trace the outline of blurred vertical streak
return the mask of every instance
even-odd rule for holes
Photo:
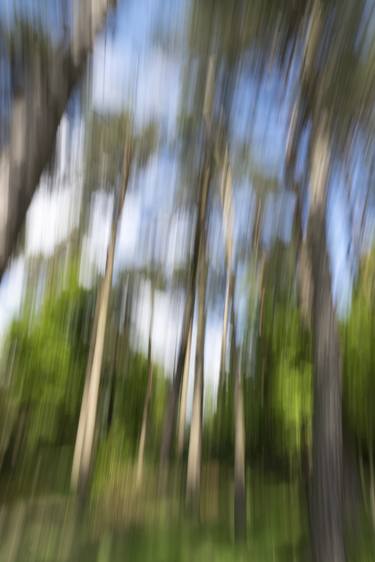
[[[179,418],[178,427],[177,450],[178,457],[181,459],[183,453],[185,442],[185,427],[186,419],[187,397],[189,380],[190,366],[191,347],[192,339],[192,321],[190,324],[187,347],[185,361],[182,384],[180,400]]]
[[[125,142],[122,183],[118,201],[114,208],[113,219],[105,272],[100,291],[100,297],[98,313],[98,320],[92,358],[92,364],[87,385],[87,395],[83,397],[73,461],[72,474],[72,487],[78,490],[83,498],[86,494],[92,458],[96,417],[105,337],[106,330],[108,306],[111,287],[116,244],[119,221],[123,207],[128,186],[132,161],[132,151],[131,142],[128,138]]]
[[[187,473],[186,492],[186,497],[189,507],[199,514],[199,502],[201,471],[202,445],[203,394],[204,390],[204,357],[205,343],[206,321],[206,291],[207,277],[206,234],[204,229],[201,239],[201,243],[199,263],[198,288],[198,322],[196,352],[195,371],[192,413],[190,432]]]
[[[154,321],[154,299],[155,301],[154,289],[151,283],[151,307],[148,342],[147,367],[147,382],[146,393],[142,417],[141,430],[139,442],[136,469],[136,487],[139,489],[142,483],[144,464],[144,458],[146,438],[150,404],[152,395],[153,377],[153,371],[154,371],[152,359],[152,333]]]
[[[167,472],[176,420],[182,379],[185,362],[189,331],[193,316],[195,297],[195,289],[201,240],[206,221],[208,196],[211,179],[213,173],[212,166],[211,114],[213,101],[212,97],[213,87],[211,83],[214,79],[214,58],[210,56],[207,68],[204,101],[202,116],[204,132],[202,161],[199,180],[198,199],[198,213],[194,239],[192,262],[188,283],[182,327],[182,332],[176,370],[169,396],[164,421],[160,454],[160,488],[165,489]]]
[[[246,479],[245,428],[242,368],[240,357],[240,350],[237,345],[236,326],[236,318],[234,304],[234,299],[232,299],[231,308],[231,369],[234,380],[234,531],[236,541],[241,541],[245,539],[246,535]]]
[[[233,223],[234,225],[233,208],[232,177],[229,156],[229,149],[227,144],[225,150],[220,190],[225,240],[225,259],[227,271],[226,286],[223,322],[223,329],[221,351],[219,389],[224,385],[226,373],[227,331],[229,312],[234,289],[232,272],[233,266]]]
[[[313,284],[313,308],[312,315],[314,371],[313,454],[312,505],[312,523],[315,557],[317,561],[343,562],[345,558],[343,535],[342,508],[343,461],[342,412],[342,369],[338,329],[332,294],[330,270],[326,236],[326,194],[330,164],[330,144],[328,115],[322,115],[313,132],[313,142],[310,184],[311,200],[307,239],[311,260]]]
[[[43,171],[52,155],[59,123],[71,95],[81,78],[96,34],[103,26],[109,7],[116,4],[116,0],[83,0],[73,3],[76,8],[73,25],[74,33],[68,48],[63,46],[56,48],[48,44],[48,56],[44,56],[39,52],[35,52],[29,44],[23,46],[30,56],[28,67],[23,69],[27,78],[23,86],[13,93],[10,110],[10,137],[8,143],[1,148],[0,159],[0,280],[5,270],[8,261],[13,251],[28,208]]]
[[[201,173],[201,184],[199,196],[198,217],[195,234],[193,255],[185,305],[180,345],[176,370],[169,396],[164,421],[160,454],[160,467],[161,487],[164,488],[171,448],[177,412],[179,396],[186,355],[190,327],[192,320],[194,308],[195,294],[195,284],[198,265],[198,259],[201,233],[205,220],[209,185],[211,177],[211,166],[209,162],[209,156],[206,154],[205,159],[204,168]]]

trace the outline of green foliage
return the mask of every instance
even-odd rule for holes
[[[267,364],[271,366],[271,371],[265,375],[269,377],[267,397],[273,437],[273,444],[279,456],[287,455],[289,462],[299,464],[303,431],[307,431],[308,436],[311,432],[312,402],[312,380],[309,336],[303,327],[299,312],[291,303],[270,302],[265,305],[265,336],[268,347],[267,351],[271,356],[271,361]]]
[[[299,462],[301,447],[303,439],[303,430],[305,426],[311,433],[312,398],[311,393],[311,365],[307,362],[298,366],[293,365],[290,357],[286,356],[281,358],[275,374],[275,384],[273,390],[272,400],[274,404],[275,420],[276,421],[275,428],[279,430],[275,436],[275,445],[281,448],[281,452],[287,451],[292,460]],[[276,438],[280,433],[280,439]]]
[[[374,251],[363,260],[353,298],[350,316],[346,324],[343,328],[344,354],[344,410],[350,426],[360,439],[367,441],[374,438],[375,430],[375,412],[373,406],[373,398],[375,391],[375,380],[374,376],[375,364],[375,357],[373,351],[373,345],[375,333],[374,287],[375,271],[375,253]]]
[[[133,125],[131,115],[125,112],[120,114],[110,115],[95,113],[92,114],[88,125],[88,144],[86,160],[86,172],[85,176],[86,188],[89,192],[99,189],[114,189],[117,185],[122,169],[125,142],[133,136]]]
[[[92,113],[88,126],[88,144],[86,158],[86,171],[85,175],[86,187],[86,192],[90,193],[98,189],[112,190],[116,188],[123,172],[123,162],[125,146],[130,143],[132,156],[136,161],[138,166],[142,167],[146,165],[151,155],[158,145],[159,133],[157,124],[151,120],[140,132],[136,132],[131,113],[125,111],[117,114]]]
[[[265,296],[263,306],[257,308],[255,294],[251,294],[248,318],[248,324],[254,326],[259,332],[256,342],[256,366],[251,359],[243,367],[246,374],[244,378],[245,421],[248,454],[259,459],[266,456],[268,461],[279,459],[293,467],[299,467],[301,451],[305,436],[310,442],[312,409],[312,388],[311,348],[309,335],[303,326],[298,309],[292,303],[289,291],[280,286],[275,288],[274,292],[268,289]],[[234,384],[233,377],[230,373],[226,383],[219,393],[217,410],[214,423],[214,454],[230,459],[233,451],[233,416]],[[260,332],[260,322],[263,328]]]
[[[11,400],[20,407],[26,407],[28,412],[27,444],[32,447],[39,442],[52,442],[69,437],[65,434],[71,430],[70,439],[74,436],[73,428],[80,401],[88,347],[84,327],[91,312],[90,294],[77,286],[70,286],[57,297],[50,296],[46,300],[36,318],[31,318],[27,315],[13,322],[10,328],[7,339],[7,348],[12,357]]]
[[[148,373],[148,364],[147,359],[144,355],[137,353],[129,357],[128,365],[125,372],[118,374],[118,380],[115,415],[119,419],[127,446],[131,454],[135,454],[138,444],[141,426],[147,383]],[[151,432],[157,433],[160,431],[164,411],[166,394],[166,381],[160,369],[154,366],[153,383],[153,389],[149,415],[149,428]],[[149,442],[155,445],[155,436],[150,436]]]
[[[217,406],[212,424],[213,426],[213,444],[212,451],[215,456],[219,458],[231,459],[233,454],[234,432],[234,389],[233,378],[229,375],[228,375],[225,382],[218,392]]]
[[[107,483],[108,474],[117,473],[121,475],[125,465],[135,457],[138,448],[147,383],[148,371],[148,362],[146,357],[139,353],[131,353],[128,359],[127,366],[114,374],[116,391],[113,420],[108,435],[100,444],[96,466],[96,479],[95,486],[99,489]],[[155,455],[159,449],[160,438],[168,388],[167,381],[160,368],[154,365],[153,386],[148,420],[146,454]]]

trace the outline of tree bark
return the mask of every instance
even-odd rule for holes
[[[210,154],[206,154],[205,162],[201,177],[201,184],[199,192],[198,217],[195,234],[193,255],[185,304],[180,345],[177,363],[176,371],[169,394],[163,428],[160,455],[160,468],[161,484],[165,482],[166,472],[170,456],[172,441],[176,418],[182,378],[185,361],[190,327],[193,317],[195,297],[195,290],[196,278],[199,254],[200,242],[206,218],[206,214],[208,191],[211,175]]]
[[[100,291],[97,325],[92,354],[92,365],[90,369],[83,397],[77,436],[73,462],[72,477],[72,485],[84,498],[87,487],[92,459],[97,409],[103,357],[109,300],[112,283],[112,279],[117,233],[119,221],[124,202],[129,180],[131,163],[130,145],[126,144],[124,153],[123,174],[121,190],[118,202],[115,206],[110,239],[107,254],[105,273]]]
[[[110,383],[108,405],[105,418],[105,432],[108,437],[112,426],[115,403],[116,388],[117,368],[118,347],[120,336],[119,332],[117,329],[114,338],[114,344],[112,362],[110,377]]]
[[[190,430],[187,475],[187,484],[186,495],[188,506],[199,512],[199,500],[201,467],[202,445],[203,392],[204,392],[204,360],[206,317],[206,293],[207,271],[205,240],[205,236],[202,235],[200,256],[198,290],[198,322],[194,386],[192,416]]]
[[[234,301],[232,299],[231,314],[231,370],[235,378],[234,407],[234,441],[235,445],[234,456],[234,526],[235,540],[240,541],[244,540],[246,536],[246,503],[245,450],[245,431],[244,408],[243,386],[241,364],[238,355],[238,349],[236,345],[236,331],[234,305]]]
[[[181,458],[183,453],[185,442],[185,429],[186,417],[187,397],[189,380],[190,362],[191,349],[192,337],[192,323],[190,324],[189,333],[185,361],[180,401],[179,420],[178,430],[177,449],[178,458]]]
[[[5,270],[23,224],[27,211],[44,169],[52,155],[59,123],[71,94],[81,77],[92,46],[95,34],[102,28],[110,5],[115,5],[115,1],[97,0],[83,0],[79,3],[79,9],[75,11],[74,24],[76,32],[68,49],[62,47],[55,49],[51,46],[47,62],[36,56],[31,61],[27,70],[27,77],[25,89],[15,93],[11,102],[10,130],[9,141],[0,154],[0,280]]]
[[[225,365],[228,313],[230,308],[231,320],[231,350],[230,367],[234,382],[234,461],[234,522],[235,540],[240,541],[246,537],[246,496],[245,473],[245,430],[244,411],[243,388],[240,362],[238,358],[238,351],[236,341],[236,324],[234,304],[235,280],[233,247],[234,239],[233,195],[231,170],[228,145],[225,150],[221,194],[225,242],[225,261],[227,269],[227,293],[226,298],[228,298],[226,314],[224,312],[223,340],[222,355],[221,359]],[[255,238],[257,247],[260,237],[256,234]],[[259,227],[259,221],[255,222]]]
[[[138,451],[136,473],[136,486],[138,490],[142,482],[143,475],[145,446],[148,421],[149,409],[152,395],[153,375],[152,350],[152,334],[154,310],[154,291],[151,287],[151,311],[148,346],[148,375],[146,392],[143,412],[140,437]]]
[[[327,185],[329,177],[330,155],[329,132],[327,115],[321,114],[312,138],[312,155],[310,185],[310,197],[311,201],[307,240],[310,255],[313,286],[313,301],[312,320],[314,369],[313,398],[314,407],[313,418],[313,468],[311,498],[314,555],[317,562],[343,562],[345,558],[342,517],[343,509],[342,484],[343,480],[342,393],[342,372],[338,329],[332,295],[329,259],[327,247],[325,218],[326,212]]]
[[[187,289],[187,294],[184,312],[181,338],[176,371],[168,399],[167,408],[164,421],[160,454],[160,484],[163,489],[166,479],[166,470],[168,465],[176,420],[178,403],[185,360],[190,326],[193,318],[195,297],[195,289],[201,239],[205,226],[206,218],[208,193],[212,172],[212,165],[211,118],[213,99],[214,71],[214,58],[210,55],[207,68],[202,117],[202,121],[204,134],[202,166],[200,172],[198,202],[198,214],[194,240],[192,263]]]
[[[232,276],[231,276],[230,272],[227,272],[226,285],[224,307],[223,322],[223,326],[221,342],[220,366],[219,373],[219,389],[221,390],[224,386],[226,378],[226,358],[227,354],[228,322],[228,318],[230,305],[233,291],[233,287],[231,283]]]
[[[225,260],[227,271],[225,299],[224,305],[223,326],[219,378],[219,390],[223,387],[225,380],[226,373],[227,335],[230,308],[234,289],[232,281],[233,255],[233,207],[232,180],[228,146],[225,150],[222,177],[220,188],[220,192],[222,207],[225,244]]]

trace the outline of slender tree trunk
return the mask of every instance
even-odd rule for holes
[[[312,138],[312,155],[310,185],[311,202],[307,241],[310,254],[313,286],[313,299],[312,322],[314,370],[313,397],[314,408],[313,417],[313,448],[312,509],[313,543],[316,562],[343,562],[345,558],[342,517],[343,509],[342,487],[343,479],[342,394],[342,372],[338,329],[332,296],[330,269],[326,235],[326,209],[327,185],[329,177],[330,152],[327,115],[321,114]]]
[[[142,420],[140,437],[138,451],[136,471],[136,485],[138,489],[142,482],[143,475],[145,446],[149,411],[152,393],[153,377],[152,348],[152,335],[154,311],[154,291],[151,287],[151,311],[148,346],[148,377]]]
[[[359,443],[358,448],[358,457],[360,478],[362,497],[364,507],[366,512],[368,512],[368,499],[367,495],[366,482],[364,470],[363,454],[361,445]]]
[[[119,340],[120,336],[117,328],[114,337],[115,340],[114,345],[112,363],[110,384],[108,406],[106,416],[105,430],[108,437],[112,425],[114,408],[115,404],[116,385],[117,369],[117,360]]]
[[[166,476],[166,470],[169,460],[177,412],[179,396],[186,355],[190,326],[192,322],[194,309],[196,276],[201,236],[205,223],[208,191],[211,174],[210,156],[207,153],[206,160],[202,173],[199,197],[198,214],[198,219],[195,234],[193,256],[185,305],[180,345],[175,376],[169,394],[163,429],[160,456],[161,484],[164,484]]]
[[[312,294],[312,284],[311,259],[304,237],[302,218],[303,214],[303,198],[302,185],[295,180],[295,176],[299,144],[301,140],[305,126],[311,113],[311,109],[316,87],[314,65],[320,45],[321,31],[322,25],[320,0],[314,0],[310,9],[309,23],[304,46],[303,61],[300,77],[300,91],[294,103],[291,115],[286,149],[285,168],[285,178],[287,185],[295,192],[296,202],[293,223],[293,235],[296,246],[297,262],[298,298],[303,320],[306,326],[310,328],[311,322]],[[308,163],[311,157],[309,145]]]
[[[11,111],[9,143],[0,151],[0,280],[4,272],[11,254],[14,249],[30,203],[43,171],[52,155],[59,123],[72,92],[77,85],[83,73],[85,64],[97,32],[102,28],[109,6],[115,5],[115,1],[99,0],[83,0],[74,3],[74,7],[79,4],[79,9],[75,9],[73,20],[75,31],[71,44],[67,48],[61,47],[54,50],[51,45],[48,63],[36,57],[32,58],[28,68],[29,80],[24,91],[18,91],[11,101]]]
[[[96,301],[92,332],[91,334],[89,351],[85,375],[85,379],[78,425],[73,458],[72,468],[71,483],[74,489],[77,485],[79,477],[80,462],[84,437],[86,416],[87,414],[87,405],[88,393],[90,382],[92,363],[95,345],[98,321],[101,299],[102,286],[100,286]]]
[[[214,71],[214,59],[211,55],[208,62],[204,96],[202,120],[204,129],[203,153],[202,167],[200,172],[198,202],[198,213],[193,250],[193,255],[184,312],[180,345],[175,376],[170,390],[164,422],[160,454],[160,486],[164,487],[175,427],[182,377],[185,363],[187,346],[190,326],[192,322],[194,309],[196,279],[202,233],[205,227],[208,194],[212,171],[211,161],[212,157],[211,118],[213,99]]]
[[[241,372],[241,366],[238,356],[238,350],[236,346],[236,328],[234,302],[235,278],[233,259],[233,225],[234,221],[233,212],[233,195],[231,169],[229,158],[229,150],[226,146],[224,160],[223,177],[221,185],[221,194],[225,240],[225,258],[227,270],[227,291],[228,295],[227,314],[230,306],[231,318],[231,357],[230,366],[234,382],[234,443],[235,447],[234,456],[234,525],[235,537],[238,542],[246,537],[246,498],[245,475],[245,432],[243,386]],[[227,322],[224,315],[224,329],[226,333]],[[225,362],[226,347],[222,348],[224,355],[223,361]],[[225,332],[225,342],[227,337]]]
[[[178,457],[181,458],[183,453],[185,442],[185,431],[186,415],[187,399],[189,379],[190,363],[191,348],[192,338],[192,323],[190,324],[189,333],[185,361],[182,385],[180,402],[179,419],[178,429],[177,450]]]
[[[189,506],[199,512],[199,500],[201,467],[202,445],[203,392],[204,392],[204,356],[205,340],[206,318],[206,290],[207,272],[205,240],[205,236],[202,236],[201,243],[198,286],[198,321],[196,355],[194,387],[192,413],[190,432],[187,474],[187,482],[186,497]]]
[[[220,192],[223,214],[223,220],[225,240],[225,259],[227,270],[226,287],[224,307],[222,341],[221,350],[219,380],[219,389],[223,387],[225,381],[226,371],[227,341],[227,333],[229,318],[229,313],[234,289],[232,281],[233,279],[232,273],[233,261],[233,206],[232,201],[233,197],[232,190],[232,181],[228,147],[226,147],[224,157],[222,177],[220,188]]]
[[[72,479],[72,485],[84,498],[87,487],[91,465],[93,450],[96,418],[105,338],[109,300],[111,288],[118,225],[125,198],[130,172],[131,154],[128,143],[125,148],[122,185],[118,203],[115,207],[110,239],[107,254],[105,273],[100,291],[98,307],[98,317],[92,355],[92,365],[88,374],[83,397],[73,462]]]
[[[234,442],[235,446],[234,455],[234,529],[236,542],[243,540],[246,536],[246,500],[245,459],[245,431],[244,408],[243,385],[241,363],[238,356],[238,349],[236,345],[236,336],[234,303],[232,299],[231,316],[231,353],[232,357],[231,364],[232,373],[235,378],[234,407]]]
[[[221,347],[220,364],[219,379],[219,389],[222,389],[225,383],[226,375],[226,364],[227,350],[228,328],[228,319],[230,307],[231,300],[233,296],[233,289],[234,289],[232,281],[233,277],[230,271],[227,271],[226,287],[225,296],[224,308],[223,323],[222,340]]]

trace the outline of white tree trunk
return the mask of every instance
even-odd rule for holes
[[[105,338],[107,322],[108,308],[111,287],[118,226],[125,198],[130,172],[131,159],[130,146],[126,145],[124,155],[124,168],[121,191],[118,203],[115,207],[110,239],[107,254],[105,273],[99,295],[98,314],[96,332],[93,344],[92,365],[87,374],[82,402],[73,462],[72,477],[72,489],[77,489],[84,494],[88,480],[92,457],[94,440],[96,418]]]
[[[202,437],[203,409],[204,375],[204,359],[206,316],[206,290],[207,270],[205,244],[205,236],[202,236],[201,245],[199,269],[198,291],[198,322],[195,371],[193,402],[189,444],[187,475],[187,500],[191,507],[198,509],[199,503],[200,477],[201,473]]]

